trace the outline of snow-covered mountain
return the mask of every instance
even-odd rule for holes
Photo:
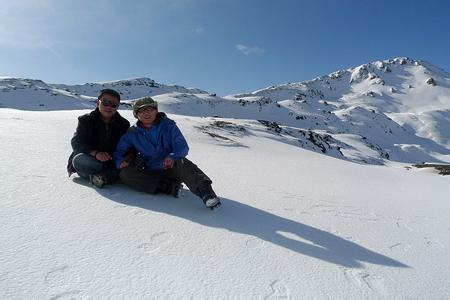
[[[338,146],[343,156],[352,160],[373,163],[383,163],[386,159],[405,162],[449,160],[444,157],[449,154],[450,138],[449,126],[450,118],[450,74],[427,63],[406,58],[397,58],[392,60],[380,61],[333,73],[305,82],[274,86],[250,93],[231,96],[244,105],[256,106],[261,112],[265,111],[264,117],[292,127],[294,133],[297,128],[331,137],[335,142],[325,144],[322,150]]]
[[[449,176],[437,176],[432,169],[405,168],[404,162],[447,159],[449,104],[449,77],[447,73],[421,62],[408,59],[396,59],[338,72],[306,82],[272,87],[251,93],[221,97],[199,90],[158,84],[149,79],[140,79],[75,86],[53,85],[34,80],[8,78],[0,80],[0,154],[3,172],[0,178],[0,299],[16,299],[158,298],[165,299],[378,299],[419,298],[448,299],[450,295],[450,225]],[[97,189],[75,175],[67,179],[66,164],[71,150],[70,141],[77,124],[77,117],[92,109],[99,90],[107,86],[119,90],[128,104],[141,95],[153,95],[176,122],[189,143],[189,158],[210,176],[215,190],[222,200],[222,207],[216,211],[207,210],[201,201],[185,187],[180,198],[141,193],[120,183]],[[131,111],[126,106],[120,113],[131,122],[135,120]]]
[[[81,85],[48,84],[41,80],[14,78],[4,77],[0,79],[0,107],[4,107],[28,110],[39,110],[43,111],[91,108],[95,107],[95,101],[101,89],[110,88],[117,90],[121,95],[123,99],[132,99],[144,96],[171,93],[205,94],[206,92],[199,89],[191,88],[187,88],[175,85],[168,85],[160,84],[148,78],[138,78],[99,83],[88,83]]]
[[[338,158],[360,163],[385,164],[390,161],[410,163],[419,162],[441,162],[450,160],[450,133],[447,129],[450,125],[450,74],[425,62],[406,58],[396,58],[391,60],[379,61],[322,76],[309,81],[273,86],[253,92],[223,97],[198,89],[164,85],[146,78],[72,86],[64,85],[50,85],[38,80],[6,78],[0,80],[0,106],[31,110],[78,109],[95,107],[95,97],[102,88],[114,88],[122,94],[126,107],[136,98],[148,95],[154,96],[164,111],[177,115],[227,118],[227,120],[216,120],[201,131],[223,142],[245,145],[245,138],[235,134],[242,131],[266,130],[274,139]]]

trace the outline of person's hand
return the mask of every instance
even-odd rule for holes
[[[119,168],[120,169],[122,169],[129,166],[130,164],[128,161],[124,160],[120,163]]]
[[[98,152],[95,154],[95,158],[100,161],[103,162],[105,162],[113,159],[112,158],[109,154],[110,153],[104,152]]]
[[[164,160],[163,164],[163,168],[166,169],[171,169],[173,167],[175,162],[174,159],[170,158],[171,157],[166,157]]]

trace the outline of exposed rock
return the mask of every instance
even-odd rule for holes
[[[272,130],[278,133],[280,133],[282,129],[278,124],[277,122],[272,122],[264,120],[258,120],[258,122],[259,122],[265,126],[266,126],[268,130]]]
[[[435,80],[432,78],[428,78],[426,81],[426,83],[430,85],[435,86],[436,84]]]
[[[442,164],[438,164],[420,163],[422,164],[417,164],[413,165],[414,167],[419,168],[434,168],[442,175],[450,175],[450,165]]]

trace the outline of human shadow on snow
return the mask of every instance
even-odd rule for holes
[[[287,219],[240,202],[222,197],[222,207],[215,211],[211,211],[204,207],[200,200],[189,191],[185,189],[181,198],[175,198],[164,195],[150,195],[132,190],[122,185],[117,185],[98,190],[100,194],[107,198],[119,203],[182,218],[206,226],[225,229],[232,232],[250,235],[301,254],[346,267],[357,268],[364,268],[363,262],[392,267],[408,268],[410,267],[398,261],[368,249],[364,247],[323,230],[293,220]]]

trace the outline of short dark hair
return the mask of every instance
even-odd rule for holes
[[[110,89],[106,88],[108,89],[103,89],[101,90],[99,95],[98,98],[99,99],[105,94],[115,97],[120,101],[121,99],[120,94],[116,91],[112,89]]]

